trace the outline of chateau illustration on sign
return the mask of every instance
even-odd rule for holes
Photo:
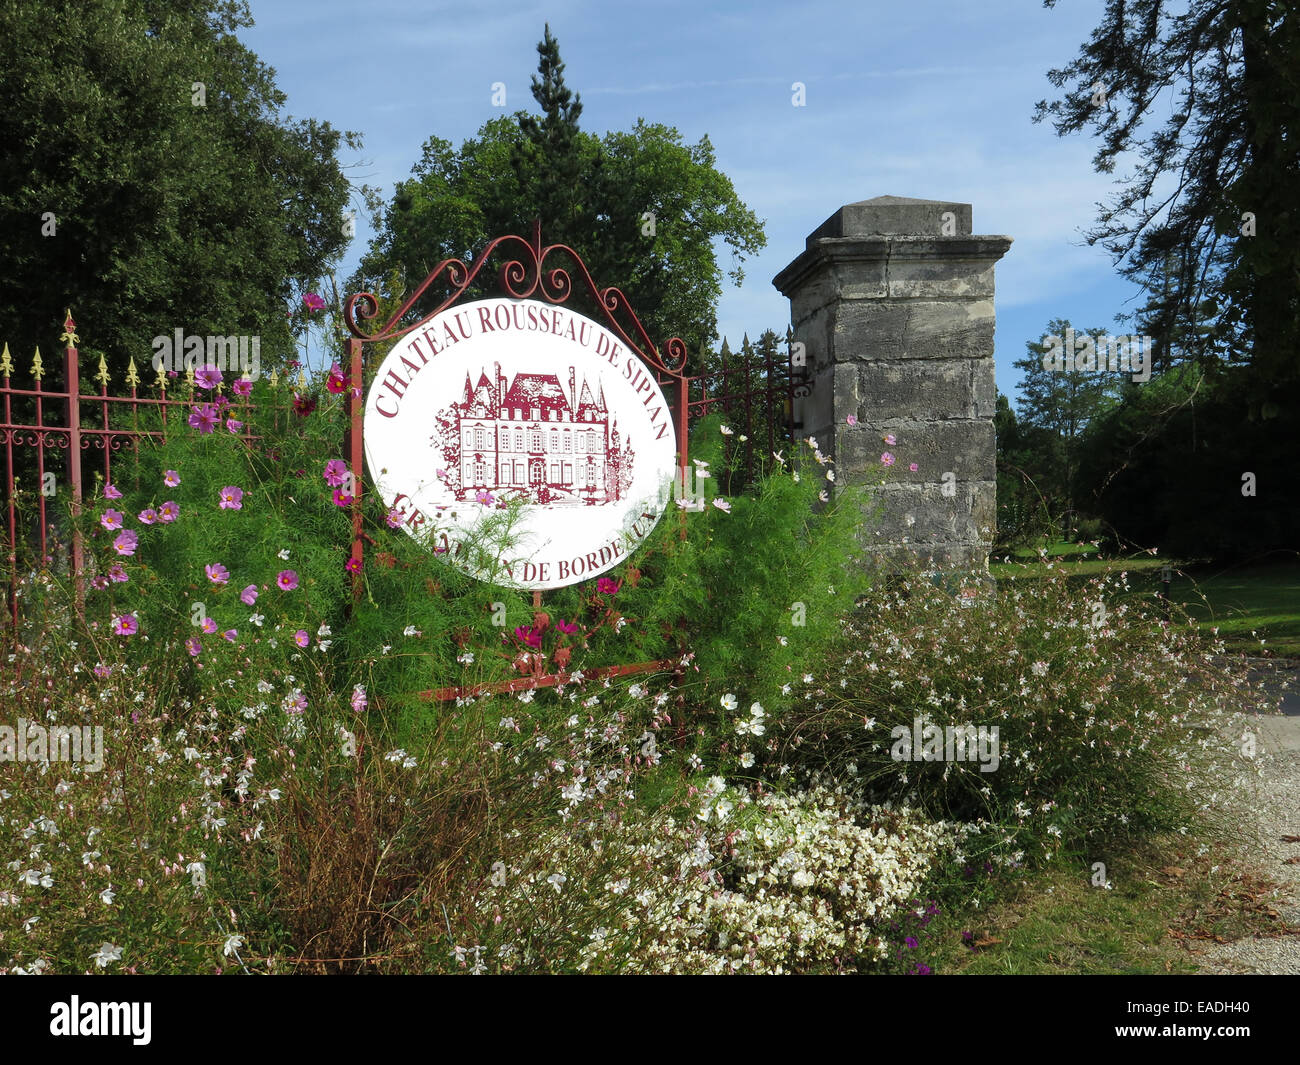
[[[493,299],[452,307],[406,335],[385,357],[367,398],[364,427],[366,460],[377,490],[411,536],[476,577],[489,576],[483,552],[501,567],[495,579],[527,589],[560,587],[593,577],[619,563],[644,540],[661,516],[675,476],[676,444],[667,402],[648,368],[606,328],[567,309],[531,300]],[[518,501],[522,520],[506,530],[486,518]]]

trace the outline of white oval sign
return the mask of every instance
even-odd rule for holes
[[[619,563],[644,540],[661,516],[675,473],[676,441],[668,403],[648,367],[605,327],[568,309],[535,301],[502,298],[451,307],[401,339],[383,360],[368,395],[364,415],[364,451],[375,488],[409,534],[475,577],[488,577],[498,560],[497,581],[530,589],[558,588],[592,578]],[[506,530],[511,502],[519,500],[521,520]]]

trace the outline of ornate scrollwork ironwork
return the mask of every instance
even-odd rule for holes
[[[378,301],[370,292],[352,294],[344,306],[344,320],[353,337],[369,342],[393,339],[417,329],[459,300],[482,272],[494,255],[503,250],[518,256],[508,258],[499,267],[497,279],[499,289],[512,299],[527,299],[539,293],[548,302],[559,305],[568,301],[574,293],[573,271],[578,276],[582,289],[592,297],[616,335],[649,365],[676,379],[684,376],[688,348],[679,337],[669,338],[661,355],[623,293],[616,285],[600,289],[577,251],[564,244],[541,246],[540,225],[534,225],[532,242],[513,234],[494,238],[469,265],[456,257],[442,260],[389,319],[372,332],[362,327],[378,315]],[[399,325],[439,276],[453,291],[435,308],[412,325]],[[572,265],[546,267],[546,259],[557,253],[569,256]]]

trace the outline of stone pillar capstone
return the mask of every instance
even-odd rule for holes
[[[880,561],[927,569],[986,570],[996,518],[994,415],[994,267],[1013,242],[1008,236],[973,236],[971,204],[883,196],[842,206],[807,238],[805,250],[776,276],[773,284],[790,300],[794,341],[802,345],[812,392],[794,407],[801,436],[814,436],[823,452],[834,459],[839,483],[886,480],[880,493],[884,512],[864,525],[863,546]],[[892,467],[881,464],[885,452],[895,457]]]

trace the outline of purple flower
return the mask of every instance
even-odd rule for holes
[[[301,648],[307,647],[309,640],[309,634],[304,630],[298,630],[294,636],[294,642]]]
[[[324,309],[326,305],[325,301],[318,295],[314,293],[306,293],[302,299],[303,303],[310,313]]]
[[[281,590],[288,591],[295,590],[298,586],[298,577],[295,571],[291,570],[286,570],[280,572],[277,576],[276,581],[277,585]]]
[[[230,642],[235,642],[238,635],[237,630],[231,629],[223,633],[223,637]]]
[[[123,515],[119,512],[111,508],[107,508],[101,517],[100,522],[104,529],[111,531],[122,528],[123,520]]]
[[[119,555],[128,556],[133,556],[138,544],[138,535],[133,531],[128,530],[120,533],[115,539],[113,545]]]
[[[108,580],[116,583],[127,582],[129,578],[122,564],[116,563],[108,569],[107,574]]]
[[[114,619],[113,624],[113,630],[115,634],[124,636],[133,634],[137,632],[139,627],[137,618],[132,614],[128,614]]]
[[[353,501],[353,496],[348,494],[344,493],[342,489],[336,488],[333,494],[333,501],[336,506],[343,507],[351,505]]]
[[[228,486],[222,488],[219,493],[220,497],[219,509],[242,509],[242,498],[243,494],[242,489],[236,486]]]
[[[251,395],[253,381],[244,378],[240,378],[232,383],[232,390],[234,394],[242,398],[246,398]]]
[[[222,375],[219,369],[210,365],[206,365],[195,371],[195,380],[200,387],[210,390],[217,387],[222,381]]]
[[[152,508],[148,508],[138,514],[138,519],[142,524],[149,525],[157,523],[158,519],[158,513]]]
[[[578,627],[576,623],[570,623],[563,620],[557,620],[556,625],[557,629],[563,633],[570,634],[577,631]]]
[[[180,484],[180,478],[178,472],[174,470],[167,470],[164,474],[164,484],[169,487],[174,487]]]
[[[400,527],[402,523],[402,514],[395,508],[388,511],[385,518],[386,524],[391,528],[395,529]]]
[[[250,584],[243,589],[240,594],[241,601],[245,604],[251,606],[256,603],[258,596],[258,590],[256,585]]]
[[[110,483],[105,483],[104,494],[105,499],[113,500],[121,498],[122,494],[117,488]]]
[[[895,456],[888,452],[883,452],[880,458],[881,463],[885,466],[892,466],[895,461]]]
[[[175,522],[179,515],[179,509],[177,504],[173,501],[167,501],[158,509],[158,515],[161,521],[165,523]]]
[[[229,572],[221,563],[209,564],[205,566],[205,572],[211,582],[217,585],[223,585],[227,583],[229,578]]]
[[[226,422],[226,427],[230,433],[237,434],[243,427],[243,422],[236,420],[232,418],[228,418]]]
[[[196,405],[188,420],[190,427],[198,429],[203,435],[213,432],[219,418],[217,410],[214,405],[207,403],[200,405]]]
[[[598,593],[611,596],[617,593],[619,588],[619,584],[610,579],[601,577],[598,581],[597,588]]]
[[[919,945],[918,941],[915,937],[909,936],[904,939],[905,946],[909,949],[917,949]]]
[[[493,505],[495,501],[493,495],[486,490],[481,490],[476,493],[475,498],[477,502],[483,505],[489,506]]]
[[[207,634],[215,633],[217,629],[217,623],[210,617],[206,617],[202,623],[202,631]]]
[[[323,474],[324,479],[328,486],[337,488],[342,486],[348,473],[348,465],[341,459],[332,459],[326,462]]]
[[[197,657],[201,649],[201,640],[196,636],[192,636],[184,643],[189,654],[193,657]]]

